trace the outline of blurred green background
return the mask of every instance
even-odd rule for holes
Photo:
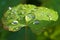
[[[25,40],[25,28],[22,28],[20,31],[16,32],[10,32],[4,29],[3,30],[3,26],[1,20],[1,19],[4,13],[7,11],[9,6],[13,7],[16,6],[21,3],[26,4],[32,4],[38,6],[44,6],[48,8],[52,8],[54,10],[58,12],[59,17],[57,21],[56,21],[54,26],[53,27],[49,27],[45,29],[47,30],[43,30],[40,35],[38,35],[34,34],[30,28],[28,28],[27,32],[28,38],[27,36],[27,40],[60,40],[60,0],[0,0],[0,40]],[[53,32],[50,32],[51,31]]]

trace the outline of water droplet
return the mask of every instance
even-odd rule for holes
[[[49,19],[52,20],[52,18]]]
[[[9,7],[9,11],[10,10],[13,8]]]
[[[34,19],[36,17],[34,15],[30,14],[29,14],[25,17],[26,21],[30,21]]]
[[[39,24],[39,20],[36,20],[32,23],[35,24]]]
[[[51,18],[50,14],[49,17]]]
[[[51,15],[47,15],[49,18],[49,20],[52,20],[52,16]]]
[[[36,17],[34,15],[30,14],[29,13],[28,17],[34,19]]]
[[[12,24],[18,24],[18,21],[13,21]]]
[[[12,10],[12,14],[16,14],[17,13],[16,10]]]

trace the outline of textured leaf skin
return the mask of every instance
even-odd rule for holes
[[[34,29],[37,34],[37,32],[40,32],[41,29],[45,28],[46,26],[51,23],[51,21],[56,21],[58,19],[58,15],[57,12],[54,11],[55,10],[49,9],[45,7],[37,7],[33,5],[20,4],[20,5],[14,7],[8,7],[9,9],[7,10],[7,12],[5,13],[4,16],[3,15],[2,21],[5,28],[7,28],[9,31],[17,31],[20,30],[21,27],[28,26],[32,28],[32,31]],[[35,21],[37,20],[37,23]],[[35,23],[34,23],[35,22]]]
[[[54,29],[53,31],[55,31],[50,35],[52,39],[54,39],[54,40],[60,40],[60,36],[59,35],[60,35],[60,0],[42,0],[43,3],[43,6],[47,7],[47,8],[51,8],[55,10],[58,12],[59,17],[54,26],[54,28],[51,29]],[[55,29],[54,28],[55,28]]]
[[[40,34],[43,30],[47,29],[47,27],[51,27],[55,24],[53,23],[58,19],[58,15],[57,12],[54,11],[54,10],[46,8],[47,7],[38,7],[37,11],[34,13],[36,18],[35,19],[34,21],[33,20],[29,26],[31,27],[32,31],[38,34]],[[33,24],[36,19],[37,20],[39,21],[39,24]],[[53,25],[52,26],[52,24],[53,24]],[[49,25],[50,25],[51,26],[49,26]]]
[[[13,8],[9,7],[8,11],[5,13],[3,18],[2,19],[2,23],[3,21],[4,28],[8,28],[9,31],[17,31],[22,27],[26,26],[26,21],[28,20],[25,20],[25,16],[26,16],[31,13],[32,9],[33,11],[35,7],[34,5],[22,5],[22,4],[18,6]]]

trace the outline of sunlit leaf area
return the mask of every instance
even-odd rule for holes
[[[0,40],[60,40],[60,0],[0,0]]]

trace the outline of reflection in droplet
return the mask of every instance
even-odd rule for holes
[[[28,17],[34,19],[36,17],[34,15],[30,14],[29,13]]]
[[[16,10],[12,10],[12,14],[16,14]]]
[[[39,24],[39,20],[36,20],[32,23],[35,24]]]
[[[26,21],[30,21],[34,19],[36,17],[32,14],[29,14],[25,17]]]
[[[10,10],[13,8],[9,7],[9,11]]]
[[[18,24],[18,21],[13,21],[12,24]]]

